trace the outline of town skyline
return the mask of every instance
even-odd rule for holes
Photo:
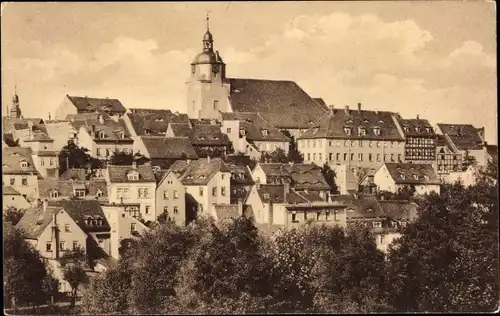
[[[164,108],[186,113],[186,92],[184,84],[188,77],[192,59],[202,50],[201,41],[205,28],[205,14],[210,13],[210,29],[214,36],[215,44],[226,64],[228,77],[295,81],[312,97],[319,97],[338,108],[362,102],[364,108],[398,112],[409,118],[419,116],[435,123],[466,123],[486,127],[486,141],[497,144],[496,102],[496,48],[494,19],[486,16],[495,13],[494,3],[478,2],[391,3],[382,2],[360,6],[352,3],[314,3],[213,3],[83,4],[65,3],[43,4],[2,4],[2,21],[2,113],[10,106],[15,84],[24,116],[48,117],[62,101],[66,94],[84,96],[118,98],[128,108]],[[280,15],[271,14],[279,5]]]

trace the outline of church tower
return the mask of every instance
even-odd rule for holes
[[[21,118],[21,110],[19,104],[19,98],[17,94],[17,89],[15,89],[15,93],[12,99],[12,107],[10,110],[9,117],[12,118]]]
[[[231,112],[229,101],[229,84],[226,79],[225,69],[225,65],[218,51],[214,51],[214,44],[213,37],[209,29],[209,18],[207,15],[207,30],[203,37],[202,43],[203,45],[203,51],[197,55],[191,65],[191,73],[189,81],[187,83],[187,113],[190,118],[199,118],[214,119],[219,117],[219,111],[224,112]]]

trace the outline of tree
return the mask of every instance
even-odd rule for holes
[[[110,159],[109,164],[114,165],[124,165],[131,166],[134,161],[134,156],[132,153],[128,153],[121,151],[114,151]]]
[[[25,241],[23,233],[16,228],[11,226],[4,225],[4,301],[11,301],[14,308],[19,304],[28,303],[35,305],[43,302],[44,297],[42,289],[47,273],[45,266],[38,252],[29,244]]]
[[[19,210],[16,208],[12,206],[5,208],[3,212],[3,217],[5,222],[10,222],[14,227],[20,221],[24,214],[24,210]]]
[[[468,170],[467,169],[468,167],[472,165],[476,165],[477,163],[476,157],[472,156],[468,150],[466,150],[463,158],[462,165],[462,171]]]
[[[55,295],[56,297],[60,291],[58,291],[59,287],[59,281],[55,278],[53,270],[48,266],[47,265],[46,270],[47,272],[45,278],[44,278],[42,283],[43,287],[43,291],[46,295],[50,304],[50,306],[54,306]]]
[[[59,153],[59,174],[64,173],[67,169],[72,168],[99,169],[103,164],[97,159],[90,156],[88,149],[79,147],[72,141],[68,141],[67,145],[63,147]]]
[[[60,260],[61,265],[63,274],[63,279],[68,282],[72,289],[71,294],[71,306],[75,306],[79,286],[88,282],[88,278],[86,272],[88,268],[88,259],[85,253],[82,249],[76,249],[72,251],[66,251],[63,255]]]
[[[338,192],[338,188],[335,182],[336,175],[335,171],[333,171],[329,165],[325,163],[322,168],[321,171],[325,180],[328,184],[330,187],[330,193],[333,194],[337,194]]]
[[[296,138],[292,136],[288,130],[281,130],[282,133],[286,136],[290,138],[288,157],[288,158],[290,162],[301,163],[303,163],[304,159],[302,154],[298,151],[297,144],[295,139]]]
[[[288,163],[288,157],[283,149],[279,148],[278,148],[274,151],[269,153],[265,152],[262,153],[260,161],[261,162],[266,163],[264,162],[275,163]]]
[[[425,197],[421,203],[421,210],[417,221],[407,226],[403,231],[403,236],[390,246],[388,258],[387,277],[389,296],[395,309],[407,312],[421,311],[430,312],[470,312],[491,311],[498,308],[499,272],[498,245],[498,186],[485,182],[481,182],[467,189],[458,183],[442,186],[440,197],[434,193]]]

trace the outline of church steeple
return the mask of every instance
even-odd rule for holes
[[[21,118],[21,110],[19,104],[19,98],[17,92],[17,88],[15,85],[14,90],[14,95],[12,99],[12,107],[10,111],[10,117],[13,118]]]
[[[208,52],[212,52],[213,50],[213,37],[209,29],[209,16],[207,12],[206,22],[207,24],[207,30],[203,38],[203,51]]]

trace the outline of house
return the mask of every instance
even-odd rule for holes
[[[358,179],[354,173],[345,165],[330,165],[331,169],[335,172],[335,183],[337,187],[338,193],[342,195],[347,195],[358,191],[359,186],[358,183]]]
[[[11,134],[13,141],[17,143],[20,147],[31,147],[23,142],[24,140],[31,139],[34,133],[38,133],[47,134],[47,132],[44,124],[40,124],[36,123],[36,120],[29,119],[27,120],[21,120],[23,121],[13,123],[7,133]]]
[[[322,166],[326,163],[330,164],[346,164],[351,170],[357,174],[357,170],[361,168],[376,170],[385,162],[404,162],[405,139],[399,130],[397,121],[394,113],[385,111],[376,111],[362,110],[360,102],[357,109],[351,109],[347,105],[344,110],[331,108],[316,124],[298,138],[298,150],[303,155],[305,163],[312,163]]]
[[[45,122],[45,128],[47,132],[47,136],[53,140],[53,148],[55,151],[59,151],[71,141],[78,145],[78,138],[77,140],[78,130],[71,124],[70,120],[50,120]]]
[[[462,155],[462,159],[464,158],[466,153],[475,158],[478,164],[484,166],[487,164],[488,158],[487,150],[485,148],[486,144],[484,140],[484,127],[480,128],[477,128],[469,124],[448,124],[438,123],[436,126],[436,132],[440,135],[444,135],[456,150]]]
[[[230,143],[230,141],[226,134],[222,134],[221,127],[215,120],[207,121],[191,119],[189,124],[177,123],[170,123],[166,133],[166,137],[185,137],[189,138],[199,158],[214,157],[221,157],[227,153]]]
[[[156,209],[159,214],[164,214],[174,221],[177,225],[186,226],[186,189],[175,173],[170,170],[159,173],[158,182],[156,189]]]
[[[50,201],[54,201],[74,199],[88,200],[107,201],[108,199],[108,190],[107,183],[104,179],[100,180],[91,179],[86,181],[84,177],[83,180],[75,180],[71,179],[67,180],[57,179],[47,179],[39,180],[39,193],[40,199],[46,199]]]
[[[101,204],[105,216],[110,226],[110,251],[109,255],[116,260],[120,259],[119,249],[120,249],[122,241],[129,239],[133,239],[137,238],[149,230],[149,228],[136,218],[132,217],[125,209],[125,206],[122,206],[110,204]]]
[[[62,120],[66,119],[68,115],[69,115],[100,112],[120,118],[126,113],[126,109],[121,102],[117,99],[84,97],[66,95],[63,101],[56,110],[55,115],[55,120]]]
[[[18,210],[25,210],[31,207],[31,204],[20,193],[11,187],[9,186],[3,186],[2,193],[3,210],[5,211],[8,208],[12,207]]]
[[[399,116],[397,116],[398,127],[404,136],[405,138],[405,162],[422,163],[434,164],[436,157],[436,138],[437,136],[428,120],[418,118],[414,119],[404,119]]]
[[[235,152],[252,156],[255,160],[260,160],[260,157],[263,152],[272,152],[279,148],[288,154],[289,148],[290,138],[286,136],[276,128],[262,118],[258,113],[235,112],[233,113],[221,113],[222,128],[222,132],[228,136],[233,145]]]
[[[202,43],[203,51],[196,55],[191,65],[191,75],[187,84],[187,94],[186,103],[188,116],[192,118],[217,119],[221,112],[249,112],[258,113],[275,128],[289,130],[292,136],[298,137],[301,131],[305,131],[325,113],[324,107],[318,103],[294,82],[283,80],[270,80],[231,78],[226,78],[226,65],[218,51],[214,50],[214,39],[208,28],[203,37]]]
[[[462,169],[463,157],[460,151],[456,147],[451,140],[448,135],[437,135],[436,160],[434,166],[436,170],[439,177],[443,180],[451,171],[461,171]]]
[[[440,194],[440,182],[432,165],[426,164],[396,163],[386,163],[377,170],[373,176],[374,182],[377,186],[379,190],[397,193],[399,189],[409,186],[415,188],[415,194],[421,195],[428,194],[434,191],[435,193]]]
[[[231,173],[230,186],[231,190],[230,197],[230,204],[237,204],[239,201],[244,199],[248,193],[255,183],[252,177],[251,172],[248,166],[244,164],[239,163],[235,161],[227,161],[226,164],[228,166]]]
[[[143,136],[165,136],[169,123],[175,123],[190,124],[189,117],[185,114],[174,113],[169,110],[149,109],[143,109],[129,108],[129,112],[123,117],[125,123],[132,136],[132,137]]]
[[[272,163],[258,163],[252,172],[252,177],[256,183],[265,184],[280,184],[289,183],[295,191],[310,191],[317,192],[322,198],[326,200],[331,189],[324,177],[319,166],[313,164],[291,163],[290,164]]]
[[[57,178],[59,171],[59,164],[58,153],[54,149],[53,145],[54,141],[43,132],[35,132],[29,136],[30,138],[22,140],[23,147],[28,147],[32,149],[32,158],[36,168],[41,176],[44,178]]]
[[[136,137],[133,145],[134,151],[150,159],[152,166],[156,166],[162,169],[168,169],[171,165],[171,164],[177,160],[194,160],[198,159],[198,155],[193,147],[189,138],[185,137],[175,137],[155,136],[139,136]]]
[[[453,171],[446,175],[443,179],[445,183],[453,183],[458,182],[462,184],[467,187],[475,185],[479,179],[481,170],[485,170],[485,166],[475,165],[470,165],[466,170],[462,171]]]
[[[212,158],[208,157],[189,162],[185,161],[177,161],[171,166],[170,170],[175,174],[186,189],[186,202],[187,222],[199,215],[209,215],[209,208],[214,204],[230,204],[230,183],[231,173],[228,167],[221,158]]]
[[[88,119],[83,115],[77,115],[85,119],[74,119],[71,123],[78,131],[77,137],[79,146],[88,149],[91,156],[102,160],[107,160],[111,158],[113,152],[118,151],[129,153],[132,153],[134,140],[132,138],[122,119],[111,119],[110,115],[98,113],[97,115],[97,119],[92,118]]]
[[[15,147],[10,147],[2,149],[2,156],[3,160],[2,164],[3,181],[3,185],[11,187],[17,191],[29,202],[35,201],[39,197],[38,186],[38,179],[40,176],[34,164],[32,156],[33,152],[31,148]]]
[[[312,193],[297,192],[290,189],[289,183],[279,185],[273,184],[256,184],[249,193],[244,203],[251,206],[256,224],[278,225],[284,228],[293,228],[306,223],[311,222],[342,227],[346,227],[345,207],[340,203],[330,203],[321,198],[318,194]]]
[[[487,153],[488,157],[488,161],[493,162],[498,161],[498,146],[496,145],[489,145],[489,144],[485,146],[486,148]]]
[[[150,166],[144,165],[139,166],[135,163],[130,166],[108,165],[105,172],[105,176],[108,186],[108,192],[109,202],[125,206],[125,210],[132,216],[142,219],[146,222],[155,222],[159,214],[155,206],[156,200],[156,178]]]

